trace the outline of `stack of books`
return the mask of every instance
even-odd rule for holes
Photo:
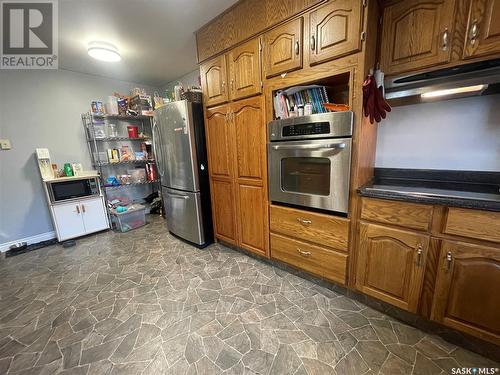
[[[321,104],[329,102],[327,91],[325,86],[313,85],[307,86],[297,86],[284,90],[277,91],[274,96],[274,109],[276,118],[282,119],[290,117],[290,113],[297,110],[298,106],[304,106],[309,103],[312,105],[312,113],[322,113],[329,112]]]

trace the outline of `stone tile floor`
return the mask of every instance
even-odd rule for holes
[[[0,261],[0,374],[301,374],[354,374],[450,374],[453,367],[498,367],[498,364],[396,321],[357,302],[265,263],[219,245],[200,250],[183,243],[168,234],[163,220],[156,218],[146,227],[124,234],[108,232],[78,240],[75,248],[53,246]]]

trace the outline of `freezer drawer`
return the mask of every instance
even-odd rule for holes
[[[198,245],[205,245],[205,235],[203,225],[203,220],[200,193],[187,192],[163,187],[162,191],[165,207],[167,223],[170,232],[188,241]]]

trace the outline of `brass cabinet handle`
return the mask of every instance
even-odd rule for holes
[[[231,79],[230,82],[231,87],[231,91],[234,91],[234,79]]]
[[[295,46],[295,54],[298,55],[300,54],[300,45],[298,41],[296,41]]]
[[[310,47],[312,51],[314,51],[316,47],[316,42],[315,37],[313,34],[310,39]]]
[[[81,206],[83,214],[84,213],[86,212],[85,207],[83,204]]]
[[[477,20],[474,20],[471,26],[469,33],[469,41],[471,45],[474,45],[479,35],[479,24]]]
[[[446,28],[442,35],[442,44],[441,49],[444,51],[448,50],[449,40],[449,32],[447,28]]]
[[[76,206],[76,210],[79,215],[80,213],[80,208],[77,204]]]
[[[422,267],[422,259],[423,249],[421,244],[418,244],[417,248],[417,252],[416,265],[420,267],[421,265]]]
[[[448,251],[446,256],[447,266],[446,271],[449,272],[451,268],[453,260],[453,256],[451,252],[452,251]]]
[[[222,91],[223,95],[225,92],[225,88],[226,84],[224,80],[223,80],[221,84]]]
[[[297,248],[297,252],[301,255],[305,257],[307,257],[311,256],[311,252],[307,251],[304,251],[299,248]]]
[[[312,225],[312,221],[311,220],[305,219],[299,217],[298,216],[297,221],[300,223],[306,226],[310,225],[311,223]]]

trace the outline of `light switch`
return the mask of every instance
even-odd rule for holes
[[[9,150],[11,149],[11,145],[10,140],[6,139],[0,139],[0,150]]]

